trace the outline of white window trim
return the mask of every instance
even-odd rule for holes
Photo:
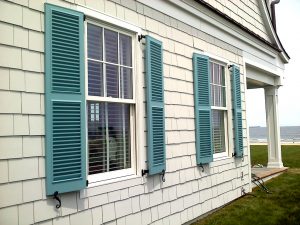
[[[115,18],[111,16],[105,14],[89,7],[80,5],[76,5],[76,10],[81,12],[85,14],[86,16],[92,18],[90,19],[95,19],[105,24],[110,24],[113,26],[117,26],[117,27],[125,29],[134,33],[141,34],[142,34],[142,29],[134,25],[120,19]]]
[[[213,161],[217,161],[230,158],[232,156],[233,150],[233,140],[232,119],[232,115],[231,92],[230,73],[228,67],[230,63],[229,61],[225,59],[206,52],[200,54],[203,54],[209,57],[209,62],[216,63],[221,65],[224,66],[224,70],[226,91],[226,107],[211,106],[211,110],[212,109],[222,110],[225,111],[224,115],[225,147],[225,152],[219,153],[213,153]]]
[[[137,98],[140,102],[143,97],[137,97],[140,95],[136,93],[137,82],[141,82],[136,75],[140,69],[140,61],[138,61],[140,56],[137,39],[138,34],[141,34],[141,29],[128,23],[106,15],[95,10],[80,6],[77,6],[77,10],[82,12],[88,17],[84,23],[85,29],[84,33],[85,41],[85,86],[86,84],[85,103],[89,100],[94,100],[104,102],[114,102],[132,104],[130,112],[130,119],[131,127],[130,125],[131,139],[131,168],[103,173],[88,175],[88,135],[86,134],[87,151],[86,152],[87,178],[89,182],[88,187],[93,187],[99,185],[117,182],[117,181],[137,177],[137,172],[141,165],[145,155],[137,152],[137,149],[140,149],[144,145],[140,138],[136,137],[136,133],[141,133],[140,131],[144,129],[142,125],[136,124],[142,119],[140,115],[142,111],[140,104],[137,104]],[[87,57],[87,23],[91,23],[112,30],[128,35],[132,37],[132,61],[133,99],[126,99],[107,97],[88,96],[88,80]],[[139,94],[144,90],[138,90]],[[86,122],[86,129],[88,132],[87,124]]]

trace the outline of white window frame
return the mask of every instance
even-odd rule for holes
[[[77,10],[82,12],[88,17],[84,23],[84,31],[85,71],[85,105],[87,101],[108,102],[112,102],[130,104],[130,138],[131,143],[130,147],[131,155],[131,168],[108,172],[90,175],[88,175],[89,160],[88,149],[88,133],[86,135],[86,160],[87,178],[89,182],[88,188],[89,187],[115,182],[126,179],[130,179],[137,176],[137,172],[140,165],[140,160],[136,160],[140,157],[137,151],[139,147],[144,145],[143,141],[139,140],[136,136],[139,131],[143,129],[142,125],[138,125],[138,121],[140,121],[141,110],[142,104],[136,104],[141,101],[142,97],[138,97],[144,90],[137,90],[139,94],[136,94],[137,83],[141,81],[136,75],[140,69],[139,55],[137,36],[141,33],[141,29],[133,25],[126,22],[109,16],[94,10],[81,6],[77,6]],[[133,99],[125,99],[108,97],[88,96],[88,69],[87,62],[88,64],[87,43],[87,24],[89,23],[130,36],[132,39],[132,91]],[[88,131],[88,126],[86,122],[86,130]]]
[[[208,53],[204,55],[210,56],[209,57],[209,64],[210,62],[224,66],[225,92],[225,98],[226,105],[225,107],[211,106],[212,111],[213,110],[223,110],[224,112],[224,128],[225,144],[224,142],[225,147],[225,151],[220,153],[214,153],[214,148],[213,151],[213,160],[216,161],[224,159],[230,158],[233,151],[232,149],[233,147],[233,143],[232,124],[229,122],[232,121],[232,115],[231,111],[232,107],[231,100],[231,92],[230,73],[228,68],[229,62],[229,61],[220,57],[215,56]],[[211,81],[210,84],[211,86]]]

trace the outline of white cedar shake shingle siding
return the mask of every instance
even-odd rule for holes
[[[0,151],[0,224],[4,225],[41,223],[46,224],[84,224],[88,225],[101,224],[182,224],[241,196],[241,187],[249,190],[248,182],[249,178],[247,141],[244,137],[244,150],[245,156],[243,161],[232,157],[227,159],[213,162],[205,166],[205,173],[196,164],[194,99],[192,61],[192,54],[196,51],[204,51],[223,58],[239,66],[241,70],[241,82],[243,118],[245,118],[245,90],[242,51],[231,45],[193,28],[175,18],[170,17],[132,0],[99,1],[93,0],[58,1],[48,0],[47,2],[73,9],[75,4],[82,4],[107,14],[129,22],[143,29],[143,33],[147,33],[163,42],[164,83],[166,138],[166,182],[162,183],[159,176],[149,177],[144,180],[139,177],[85,189],[79,193],[62,194],[62,206],[58,211],[55,207],[56,202],[50,197],[46,197],[45,191],[44,88],[44,1],[30,1],[24,0],[6,1],[0,0]],[[235,12],[231,14],[236,20],[267,39],[255,1],[229,1],[234,7],[221,4],[228,1],[208,1],[226,14],[231,7]],[[243,124],[244,136],[246,138],[246,125],[245,120]],[[243,171],[244,179],[240,179]]]
[[[260,0],[203,0],[208,3],[220,11],[233,19],[266,40],[270,41],[269,36],[268,38],[267,32],[264,25],[260,10],[258,6],[258,2],[256,1],[262,1]]]

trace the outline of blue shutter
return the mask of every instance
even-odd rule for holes
[[[235,137],[234,146],[234,150],[235,154],[233,154],[237,157],[243,157],[243,138],[242,119],[241,100],[240,79],[240,71],[238,67],[234,65],[233,65],[231,69],[232,90],[232,96],[233,110],[234,130],[234,139]]]
[[[145,55],[147,96],[147,125],[148,155],[148,163],[149,175],[160,173],[164,170],[166,166],[165,161],[165,136],[164,113],[164,95],[163,72],[163,65],[162,46],[161,42],[149,36],[146,36],[146,50]]]
[[[52,195],[56,190],[60,193],[80,190],[86,186],[86,144],[85,137],[86,133],[85,128],[84,69],[84,43],[83,14],[75,11],[59,7],[49,4],[45,4],[45,75],[46,137],[46,191],[47,195]]]
[[[197,164],[205,164],[213,161],[212,140],[211,115],[210,86],[209,63],[209,57],[194,53],[193,58],[193,63],[194,85],[195,114],[196,142],[196,154]]]

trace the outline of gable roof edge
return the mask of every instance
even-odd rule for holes
[[[281,57],[285,63],[289,63],[288,62],[290,58],[288,54],[284,48],[276,31],[273,25],[270,12],[267,4],[266,0],[262,1],[258,1],[258,3],[263,11],[262,12],[262,17],[266,25],[267,32],[269,33],[272,39],[276,44],[278,47],[278,48],[282,50],[280,54]]]
[[[277,51],[279,54],[284,63],[288,63],[288,62],[290,58],[283,47],[276,32],[275,33],[274,28],[271,22],[270,16],[267,7],[265,3],[265,1],[258,1],[263,9],[263,20],[267,20],[264,22],[269,26],[265,27],[270,29],[269,33],[271,33],[273,38],[274,44],[270,42],[254,32],[249,29],[243,25],[222,12],[203,0],[193,0],[196,2],[202,5],[208,9],[212,11],[228,21],[232,23],[255,38],[260,41]]]

